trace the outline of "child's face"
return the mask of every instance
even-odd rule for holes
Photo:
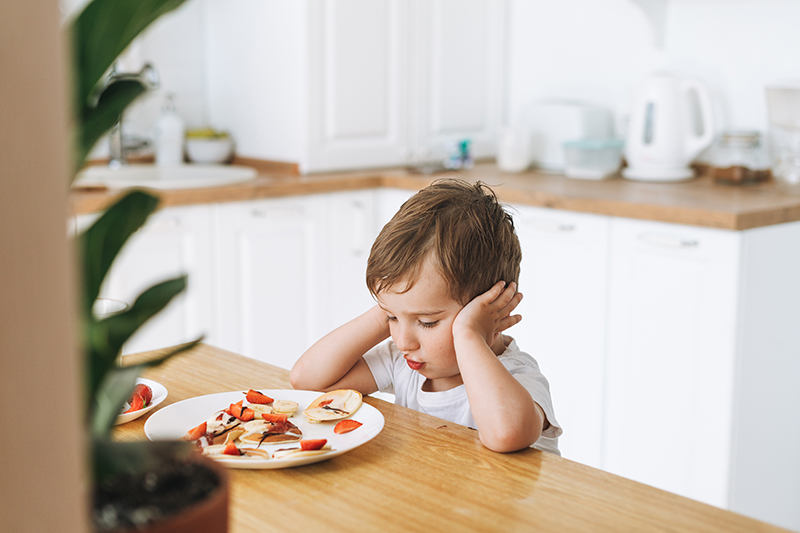
[[[453,340],[452,329],[453,321],[463,306],[451,298],[445,281],[426,260],[418,279],[411,289],[406,292],[397,292],[405,289],[407,283],[400,283],[398,287],[391,287],[377,294],[378,305],[386,312],[391,335],[398,349],[402,351],[409,367],[429,379],[425,390],[447,390],[463,383],[457,363]]]

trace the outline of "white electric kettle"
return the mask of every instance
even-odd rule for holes
[[[691,178],[695,175],[689,165],[700,152],[711,144],[714,138],[713,120],[708,90],[701,82],[691,79],[684,79],[667,74],[657,74],[647,79],[642,85],[636,97],[626,139],[625,154],[628,166],[623,171],[623,176],[628,179],[650,181],[678,181]],[[692,94],[697,97],[693,103]]]

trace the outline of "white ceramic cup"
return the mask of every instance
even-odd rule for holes
[[[499,169],[506,172],[523,172],[529,168],[531,161],[531,138],[530,133],[526,128],[513,126],[509,126],[502,129],[498,137],[496,161]]]

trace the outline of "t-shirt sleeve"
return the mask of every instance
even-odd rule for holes
[[[563,432],[555,417],[553,405],[549,389],[549,384],[546,378],[540,371],[538,365],[534,359],[524,352],[501,359],[504,365],[518,382],[528,391],[532,398],[543,410],[548,423],[549,427],[542,432],[542,437],[553,439],[559,437]]]
[[[393,369],[394,363],[391,348],[391,339],[387,340],[377,345],[368,351],[363,357],[374,378],[379,391],[390,393],[394,393],[393,386]]]

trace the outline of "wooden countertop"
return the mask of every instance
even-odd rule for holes
[[[709,532],[784,531],[776,527],[625,479],[532,448],[504,455],[489,451],[480,444],[473,430],[370,397],[364,400],[382,413],[386,421],[383,431],[371,441],[343,455],[308,466],[277,470],[231,470],[230,533],[286,530],[285,524],[298,531],[482,531],[686,531]],[[252,388],[289,388],[288,371],[206,345],[202,345],[143,374],[165,386],[169,394],[163,406],[198,395]],[[148,415],[115,429],[115,438],[122,440],[144,439],[143,424]],[[152,357],[154,353],[124,356],[125,364]]]
[[[581,212],[733,230],[742,230],[800,220],[800,196],[783,192],[773,183],[750,186],[728,186],[716,184],[707,176],[680,183],[642,183],[618,178],[602,181],[575,180],[559,175],[530,172],[515,174],[500,172],[493,163],[483,163],[468,171],[455,172],[448,174],[471,181],[480,180],[494,186],[501,201]],[[158,191],[162,199],[162,206],[172,206],[236,201],[384,187],[418,190],[439,176],[413,174],[402,169],[377,169],[301,176],[288,176],[262,171],[257,178],[245,183],[213,188]],[[119,192],[75,190],[71,194],[71,208],[74,215],[102,210]]]

